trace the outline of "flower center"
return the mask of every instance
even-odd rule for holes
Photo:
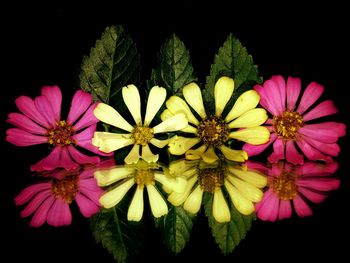
[[[146,185],[153,184],[155,183],[154,175],[154,171],[149,169],[138,169],[140,170],[136,170],[135,177],[135,181],[138,186],[142,188]]]
[[[200,186],[203,191],[208,192],[214,193],[215,189],[222,186],[224,183],[224,170],[221,168],[206,168],[201,170],[200,169],[198,179]]]
[[[281,200],[290,200],[294,199],[297,194],[297,190],[298,188],[296,184],[295,185],[296,176],[295,174],[291,172],[283,171],[281,175],[273,177],[271,182],[270,183],[271,187],[272,185],[272,190],[278,195]]]
[[[148,127],[141,126],[137,126],[134,130],[133,132],[133,136],[135,140],[135,143],[143,146],[147,145],[154,136],[153,129]]]
[[[74,128],[73,130],[72,125],[67,124],[67,122],[63,120],[64,121],[61,121],[57,122],[57,126],[55,128],[51,129],[46,133],[46,137],[48,138],[48,143],[52,145],[59,145],[63,146],[65,145],[69,145],[75,141],[71,138],[75,133]]]
[[[220,146],[226,142],[228,140],[229,136],[229,129],[226,123],[222,118],[214,116],[210,116],[200,122],[198,126],[198,134],[197,132],[198,137],[202,140],[202,142],[208,146]]]
[[[51,187],[51,191],[54,197],[56,198],[60,198],[64,201],[69,204],[74,200],[79,189],[79,185],[78,184],[79,178],[78,174],[72,174],[74,175],[69,175],[65,177],[66,178],[60,180],[58,179],[53,179]]]
[[[278,117],[276,115],[273,119],[273,125],[275,130],[278,135],[283,137],[285,139],[295,139],[297,131],[304,125],[304,122],[302,117],[299,113],[292,111],[285,111],[282,116]]]

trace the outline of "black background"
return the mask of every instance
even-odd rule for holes
[[[261,74],[266,80],[275,74],[300,77],[304,86],[314,80],[326,86],[323,98],[333,99],[341,111],[335,118],[349,125],[349,106],[348,97],[345,93],[349,87],[348,79],[349,59],[347,35],[349,21],[345,7],[335,2],[324,4],[317,3],[307,6],[293,2],[281,4],[255,4],[250,1],[243,5],[236,1],[217,1],[208,4],[185,1],[164,2],[160,4],[138,3],[121,4],[117,1],[109,2],[85,3],[78,6],[59,4],[22,5],[18,4],[1,8],[1,100],[1,179],[1,215],[0,234],[2,242],[0,258],[11,257],[10,261],[23,260],[40,262],[88,260],[99,260],[103,262],[113,262],[112,256],[95,242],[89,230],[88,222],[78,213],[73,213],[73,223],[71,227],[55,228],[46,225],[38,229],[28,228],[29,220],[19,218],[20,208],[14,206],[13,199],[31,180],[28,166],[46,155],[45,148],[35,147],[18,148],[5,142],[5,131],[10,125],[5,124],[6,114],[17,111],[13,100],[21,95],[38,96],[41,86],[57,84],[62,88],[65,102],[70,104],[70,99],[77,87],[79,68],[83,55],[87,54],[106,27],[113,24],[122,24],[131,35],[140,52],[143,68],[143,85],[149,77],[151,69],[156,66],[156,55],[160,47],[171,33],[175,32],[190,50],[195,71],[203,84],[215,54],[230,32],[237,36],[253,56]],[[314,217],[304,219],[293,218],[285,221],[273,223],[255,222],[252,230],[238,248],[230,256],[222,257],[203,219],[195,224],[190,242],[179,256],[173,257],[162,244],[158,231],[152,228],[145,230],[147,247],[136,260],[175,261],[194,259],[203,261],[212,258],[219,262],[240,262],[244,260],[258,259],[279,262],[288,259],[324,259],[329,256],[334,259],[347,258],[348,238],[350,229],[347,214],[350,192],[348,159],[349,153],[349,141],[342,137],[340,144],[342,151],[339,157],[340,168],[337,174],[342,180],[341,188],[333,193],[324,203],[314,208]]]

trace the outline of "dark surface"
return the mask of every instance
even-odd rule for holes
[[[3,48],[1,62],[2,66],[1,104],[1,149],[3,154],[1,168],[1,237],[3,242],[0,248],[1,258],[10,257],[10,261],[21,260],[41,262],[88,260],[98,260],[102,262],[113,262],[113,258],[100,245],[96,245],[89,229],[88,222],[78,213],[73,213],[73,223],[71,227],[55,228],[46,225],[38,229],[28,227],[29,220],[19,218],[20,208],[14,206],[13,198],[31,181],[29,166],[45,155],[45,148],[35,147],[20,148],[4,142],[5,130],[10,126],[4,124],[7,114],[16,110],[14,99],[21,95],[38,96],[42,86],[57,84],[62,88],[65,102],[69,103],[76,86],[82,55],[87,54],[106,26],[122,23],[134,39],[141,55],[143,70],[143,84],[149,78],[151,69],[156,65],[156,53],[171,33],[175,32],[190,50],[195,71],[203,83],[215,54],[229,33],[234,33],[253,56],[262,76],[267,79],[276,74],[290,75],[301,78],[304,86],[314,80],[326,86],[323,98],[332,99],[341,111],[335,118],[349,125],[349,101],[345,92],[349,87],[348,80],[349,44],[346,39],[348,19],[344,6],[315,5],[308,7],[294,3],[285,7],[259,6],[250,11],[251,4],[241,6],[232,1],[229,5],[222,1],[214,1],[211,5],[177,1],[160,8],[133,3],[127,6],[104,4],[93,6],[87,3],[78,8],[67,5],[45,6],[15,6],[2,8],[1,35]],[[218,261],[231,262],[240,262],[244,260],[259,259],[277,262],[287,259],[298,260],[302,258],[319,259],[330,257],[337,259],[348,257],[349,220],[346,215],[349,204],[350,188],[348,160],[350,145],[345,137],[339,141],[342,148],[339,158],[340,168],[337,174],[342,180],[341,188],[333,193],[325,202],[314,209],[315,216],[305,219],[293,219],[275,223],[255,222],[252,230],[241,244],[230,256],[222,257],[210,234],[204,217],[195,224],[190,242],[178,257],[173,257],[162,244],[157,230],[150,228],[146,230],[147,247],[138,260],[167,261],[187,260],[191,257],[202,261],[212,257]]]

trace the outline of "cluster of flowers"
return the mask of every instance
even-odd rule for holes
[[[107,104],[94,102],[90,93],[80,90],[75,92],[67,119],[60,118],[62,95],[58,86],[42,88],[41,95],[33,99],[23,96],[16,99],[16,104],[21,113],[10,113],[7,121],[17,127],[7,129],[7,141],[18,146],[27,146],[46,143],[52,149],[49,155],[31,167],[31,171],[42,172],[51,176],[49,180],[27,187],[14,199],[19,206],[29,202],[21,214],[25,217],[34,214],[30,225],[39,226],[46,222],[54,227],[71,223],[70,203],[75,200],[84,216],[89,217],[99,211],[100,207],[110,208],[118,204],[132,187],[137,186],[127,213],[128,220],[137,221],[141,220],[144,208],[143,191],[146,187],[153,217],[160,217],[168,213],[168,205],[163,196],[174,206],[181,206],[190,213],[195,214],[200,210],[203,192],[213,193],[212,214],[219,223],[231,221],[231,216],[226,196],[240,213],[248,215],[256,211],[259,219],[273,221],[290,217],[292,213],[292,204],[299,217],[313,214],[305,199],[315,203],[323,202],[327,192],[339,187],[339,180],[330,176],[339,168],[333,158],[339,155],[338,138],[345,135],[345,125],[337,122],[314,123],[316,119],[337,113],[337,109],[329,99],[312,107],[325,90],[322,86],[314,82],[308,85],[301,96],[301,79],[289,77],[286,82],[281,76],[275,76],[240,95],[231,108],[227,107],[234,93],[234,79],[224,76],[217,80],[214,89],[215,113],[205,108],[200,87],[195,83],[190,83],[182,88],[182,96],[172,96],[167,99],[166,89],[156,86],[150,89],[144,119],[141,113],[141,98],[137,87],[130,85],[122,88],[122,97],[136,124],[131,124],[117,111]],[[184,157],[165,166],[158,163],[159,155],[154,151],[167,146],[170,154]],[[113,159],[102,160],[100,156],[109,156],[128,145],[132,148],[124,159],[125,165],[115,165]],[[247,160],[251,156],[258,155],[272,144],[273,151],[268,158],[269,164],[265,165]],[[99,121],[112,126],[116,133],[95,131]],[[157,124],[155,116],[162,108],[161,122]],[[244,142],[243,148],[237,150],[238,142]],[[109,186],[107,191],[101,189]],[[308,161],[304,163],[305,156]]]

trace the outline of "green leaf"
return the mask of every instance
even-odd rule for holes
[[[210,193],[205,193],[203,198],[204,202],[205,213],[208,218],[210,228],[213,236],[220,249],[224,255],[226,255],[232,252],[236,246],[238,246],[241,240],[245,238],[246,234],[251,228],[252,223],[255,218],[255,214],[249,215],[243,215],[237,211],[235,207],[231,203],[230,213],[231,211],[231,221],[226,223],[218,223],[214,218],[212,214],[212,206],[213,198]]]
[[[128,84],[138,84],[140,79],[140,57],[137,51],[136,47],[131,38],[124,30],[122,26],[112,26],[106,28],[100,39],[96,41],[95,47],[91,48],[90,55],[83,58],[80,75],[80,88],[93,94],[95,100],[98,100],[113,106],[118,105],[122,101],[122,97],[120,93],[122,87]]]
[[[110,253],[113,254],[115,260],[119,262],[126,262],[129,257],[137,254],[139,237],[136,236],[136,231],[133,230],[126,219],[125,209],[121,210],[123,209],[116,207],[109,209],[102,209],[101,212],[94,216],[90,220],[90,224],[92,231],[94,237],[97,243],[102,243],[103,247]]]
[[[151,79],[148,83],[148,89],[156,85],[166,88],[169,96],[179,93],[180,89],[185,85],[189,83],[198,80],[194,74],[189,52],[187,51],[185,46],[183,42],[174,34],[172,34],[162,47],[161,47],[158,60],[159,63],[157,68],[152,71],[151,75]]]
[[[172,206],[169,210],[168,214],[156,220],[156,226],[161,230],[165,244],[174,254],[178,254],[185,246],[188,241],[189,241],[194,219],[194,217],[187,212],[180,206],[175,206],[177,207]]]
[[[235,81],[235,89],[237,92],[239,88],[244,82],[256,83],[256,82],[260,83],[261,81],[258,75],[258,71],[257,67],[253,62],[252,56],[248,54],[246,48],[242,46],[241,42],[231,34],[227,38],[222,47],[219,49],[218,53],[215,57],[214,62],[211,66],[210,72],[210,76],[207,77],[206,84],[206,95],[211,97],[211,101],[214,96],[214,87],[217,80],[222,76],[227,76],[232,77]]]

